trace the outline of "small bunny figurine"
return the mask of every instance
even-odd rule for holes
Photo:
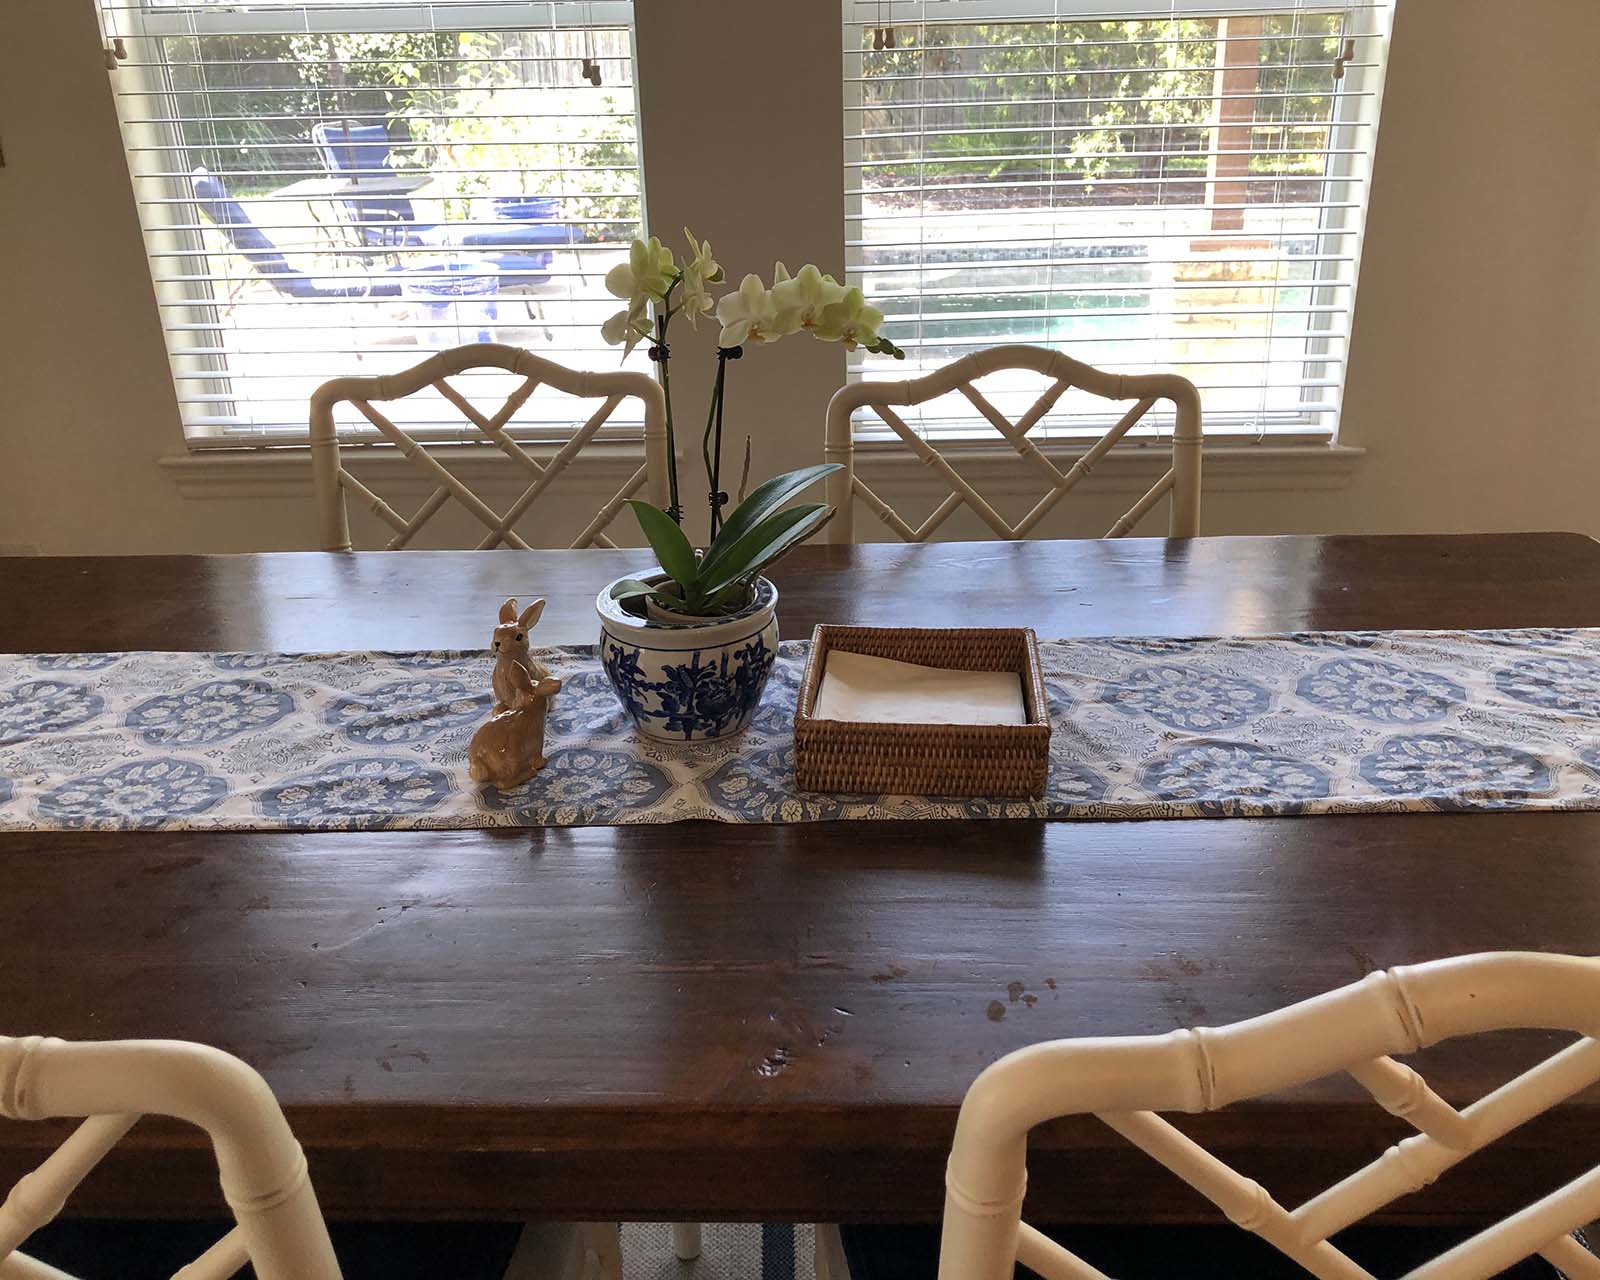
[[[504,791],[514,788],[535,775],[547,762],[543,752],[548,701],[561,687],[561,681],[552,677],[548,669],[530,657],[527,635],[541,615],[547,601],[538,599],[519,615],[514,597],[503,603],[491,645],[496,659],[491,682],[496,700],[492,716],[475,732],[469,748],[469,774],[475,783]]]

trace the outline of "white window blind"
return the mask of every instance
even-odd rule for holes
[[[642,222],[631,3],[436,0],[429,3],[125,0],[102,5],[111,74],[186,431],[193,445],[267,445],[305,441],[308,395],[329,376],[385,374],[411,366],[435,350],[474,341],[503,341],[578,367],[616,367],[619,352],[599,341],[599,324],[615,307],[602,281]],[[482,439],[444,398],[429,391],[394,405],[397,423],[426,439]],[[559,440],[573,425],[574,402],[542,389],[516,414],[519,433]],[[460,389],[493,409],[521,380],[497,372],[465,375]],[[365,420],[352,413],[340,426],[355,441],[376,435]]]
[[[1389,4],[1269,0],[1211,4],[1163,0],[844,0],[847,273],[886,314],[885,333],[909,354],[891,376],[917,376],[984,345],[1031,342],[1118,372],[1176,370],[1201,389],[1208,436],[1331,438],[1336,430],[1386,47]],[[975,424],[971,407],[951,396],[922,407],[921,429],[959,438]],[[1066,398],[1041,434],[1069,435],[1099,426],[1103,408]],[[1014,389],[997,385],[990,397],[1015,415],[1039,392],[1019,374]],[[857,360],[852,376],[883,376],[883,370]]]

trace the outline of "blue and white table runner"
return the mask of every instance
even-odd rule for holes
[[[1041,802],[799,793],[793,782],[792,716],[807,645],[785,644],[752,729],[726,743],[672,747],[637,736],[626,721],[591,648],[543,649],[536,655],[566,682],[549,714],[548,768],[515,792],[479,792],[467,778],[467,743],[490,705],[490,659],[482,652],[287,654],[140,653],[0,656],[0,829],[420,829],[644,823],[699,819],[754,823],[849,819],[1210,817],[1384,811],[1600,809],[1600,630],[1524,630],[1495,632],[1338,632],[1200,639],[1108,638],[1044,642],[1040,648],[1053,716],[1050,788]]]

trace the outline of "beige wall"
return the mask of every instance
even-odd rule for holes
[[[1342,438],[1366,451],[1357,461],[1258,452],[1210,459],[1205,519],[1208,532],[1393,531],[1570,528],[1600,534],[1600,506],[1591,495],[1600,466],[1600,429],[1589,379],[1600,353],[1600,86],[1589,53],[1600,41],[1600,5],[1588,0],[1524,0],[1514,10],[1540,38],[1518,40],[1498,0],[1399,0],[1355,328]],[[310,490],[298,459],[181,468],[183,445],[90,0],[10,0],[0,54],[0,258],[0,549],[35,543],[47,552],[224,551],[311,545]],[[737,270],[769,271],[773,258],[843,265],[837,5],[823,1],[779,7],[726,0],[639,4],[645,159],[652,227],[671,236],[687,221]],[[742,361],[730,404],[740,429],[753,435],[760,472],[819,458],[822,406],[843,375],[839,349],[793,342]],[[1097,533],[1150,466],[1137,456],[1116,464],[1050,528],[1056,534]],[[918,480],[897,471],[883,480],[915,506]],[[684,394],[681,417],[695,435],[704,399]],[[815,93],[792,87],[814,68]],[[998,485],[1005,472],[985,466],[984,478]]]

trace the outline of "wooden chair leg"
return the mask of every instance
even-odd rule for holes
[[[672,1246],[674,1255],[681,1261],[691,1261],[699,1257],[702,1251],[702,1232],[700,1223],[672,1223]]]
[[[814,1225],[814,1261],[816,1280],[850,1280],[850,1272],[844,1253],[839,1229],[836,1224],[820,1223]]]

